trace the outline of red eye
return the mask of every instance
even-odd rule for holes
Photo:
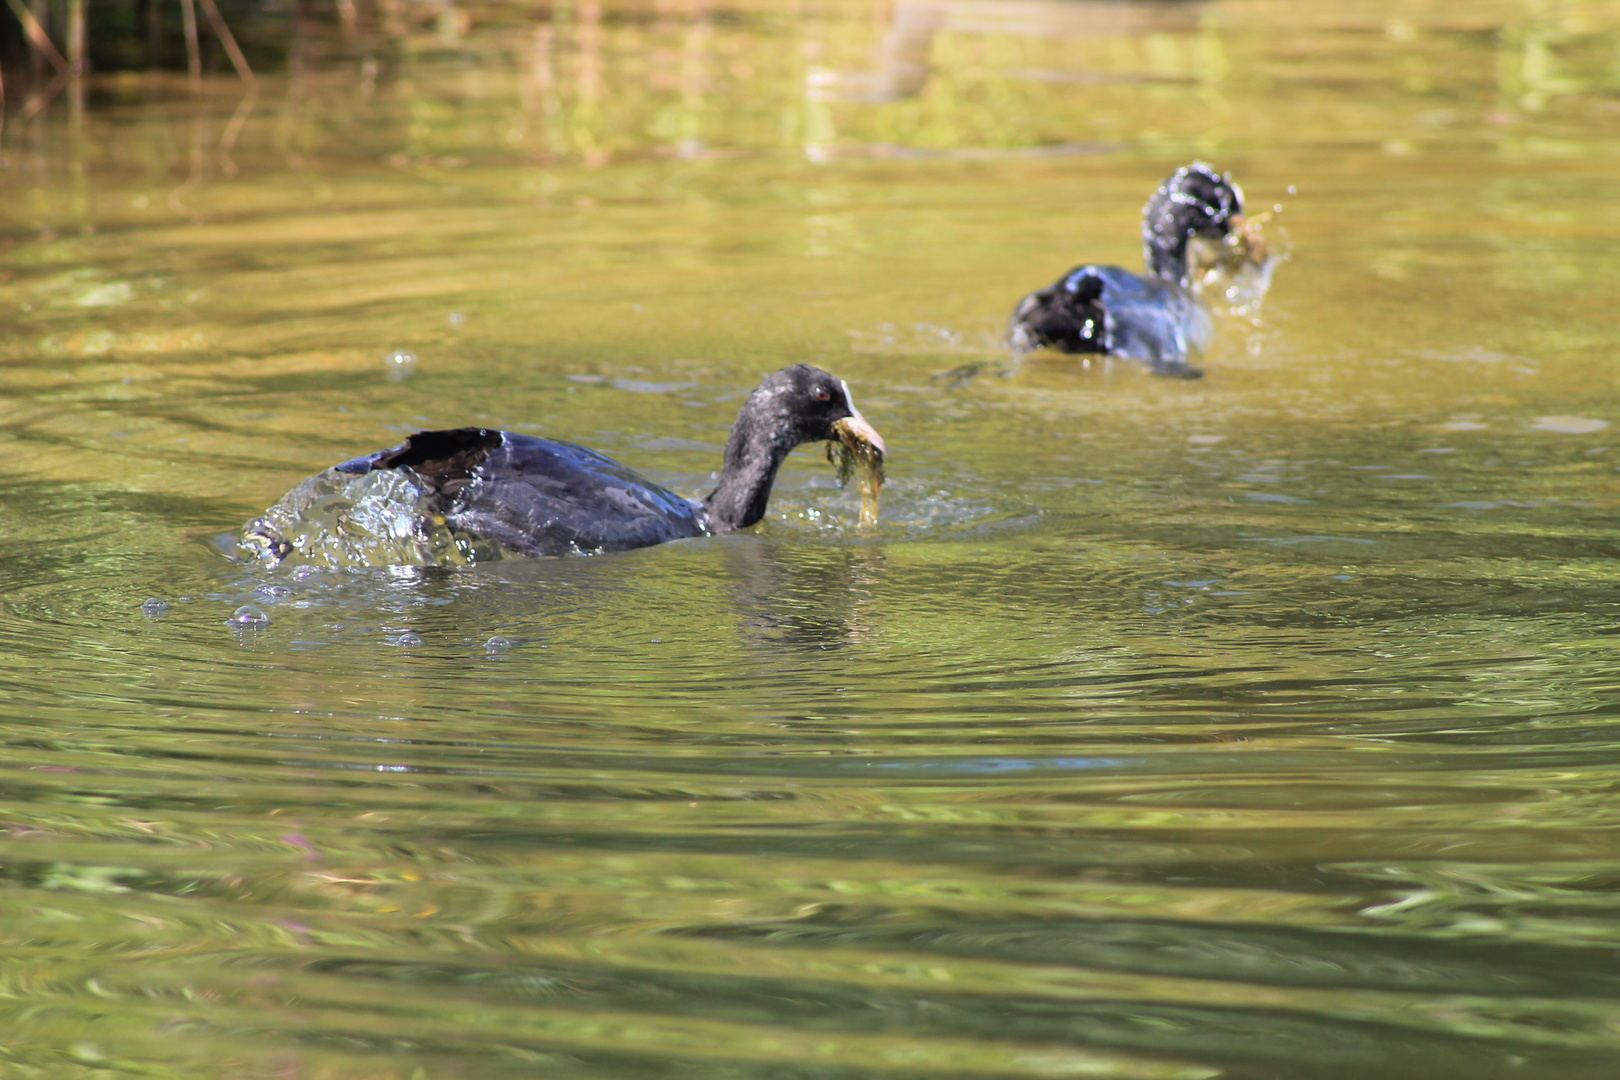
[[[829,401],[831,396],[830,392],[825,386],[815,386],[812,391],[812,396],[817,402],[824,403]]]

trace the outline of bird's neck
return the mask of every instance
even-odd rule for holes
[[[1191,229],[1178,220],[1173,230],[1156,233],[1146,238],[1144,245],[1144,256],[1147,270],[1150,275],[1163,281],[1186,284],[1189,276],[1188,259],[1188,248],[1191,237]]]
[[[764,518],[769,497],[778,469],[793,448],[793,444],[772,437],[763,425],[751,424],[746,417],[739,417],[729,438],[717,487],[703,502],[712,531],[719,533],[747,527]]]

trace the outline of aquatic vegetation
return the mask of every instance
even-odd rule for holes
[[[839,487],[847,487],[853,477],[857,485],[861,499],[859,524],[864,528],[877,524],[879,495],[885,478],[884,469],[885,449],[873,442],[860,430],[846,419],[832,425],[839,439],[827,442],[827,458],[836,467]]]
[[[1252,216],[1240,215],[1233,219],[1232,228],[1218,239],[1195,236],[1189,244],[1188,257],[1190,279],[1193,288],[1207,302],[1218,302],[1221,310],[1234,316],[1257,319],[1277,266],[1290,257],[1284,233],[1284,243],[1274,245],[1265,234],[1265,226],[1274,219],[1279,208]]]

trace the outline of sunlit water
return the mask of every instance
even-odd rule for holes
[[[1611,1078],[1620,1064],[1620,574],[1615,571],[1620,415],[1614,376],[1620,6],[1606,2],[1397,5],[964,3],[558,6],[555,24],[501,8],[391,7],[393,22],[305,27],[232,133],[240,92],[223,60],[195,110],[182,77],[104,76],[79,116],[65,97],[25,123],[13,91],[0,171],[0,735],[0,1073],[7,1076],[785,1078]],[[802,360],[843,376],[892,451],[875,531],[815,445],[791,458],[760,528],[612,556],[425,568],[249,567],[220,549],[301,479],[423,427],[476,424],[584,442],[689,497],[708,492],[732,414],[763,371]],[[1289,248],[1259,316],[1223,318],[1197,383],[1047,353],[1011,359],[998,338],[1017,298],[1085,260],[1138,265],[1137,211],[1161,178],[1195,156],[1231,170]]]

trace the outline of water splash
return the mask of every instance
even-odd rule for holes
[[[1190,242],[1190,263],[1193,268],[1193,288],[1212,306],[1226,314],[1258,324],[1262,305],[1277,266],[1291,257],[1291,247],[1286,231],[1278,230],[1275,240],[1264,235],[1262,227],[1272,219],[1272,211],[1243,220],[1217,242],[1195,237]]]
[[[242,561],[275,564],[299,564],[345,568],[397,566],[453,566],[492,561],[502,557],[499,545],[450,528],[438,507],[438,499],[410,468],[377,470],[357,475],[330,469],[303,481],[260,517],[248,523],[237,547]]]
[[[419,359],[412,353],[401,349],[388,353],[383,359],[390,378],[396,381],[403,381],[414,375]]]

